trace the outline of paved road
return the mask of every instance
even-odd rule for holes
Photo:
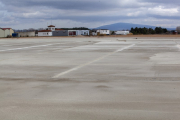
[[[3,120],[180,120],[180,44],[180,39],[170,38],[95,38],[73,37],[71,38],[53,38],[1,39],[0,42],[0,119]]]

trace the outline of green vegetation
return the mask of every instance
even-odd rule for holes
[[[142,28],[136,28],[138,27],[134,28],[131,28],[130,32],[134,34],[163,34],[167,32],[167,29],[166,28],[156,27],[155,29],[149,28],[144,28],[146,27]]]

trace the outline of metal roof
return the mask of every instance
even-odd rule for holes
[[[47,27],[56,27],[54,25],[50,25]]]
[[[53,32],[50,30],[40,30],[42,31],[37,31],[40,32]]]
[[[13,28],[2,28],[0,29],[4,30],[8,29],[9,30]]]

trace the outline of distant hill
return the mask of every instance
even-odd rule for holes
[[[138,24],[124,23],[116,23],[114,24],[106,25],[95,28],[92,29],[108,29],[113,31],[122,30],[128,30],[126,29],[130,30],[133,26],[133,28],[138,27],[144,28],[142,27],[150,28],[154,28],[152,29],[156,28],[156,26],[144,25]],[[175,28],[167,28],[167,30],[175,30]],[[159,27],[158,25],[157,27]]]

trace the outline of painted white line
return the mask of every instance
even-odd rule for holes
[[[180,50],[180,45],[177,41],[173,40],[176,44],[176,48],[177,46]]]
[[[11,45],[1,45],[4,47],[9,47],[13,45]]]
[[[58,44],[62,44],[61,43],[57,43],[55,44],[48,44],[44,45],[32,46],[19,48],[9,49],[4,50],[0,50],[0,52],[10,51],[19,50],[33,48],[40,47],[44,47]]]
[[[91,45],[84,45],[82,46],[77,46],[65,49],[63,50],[71,50],[80,48],[85,47],[89,47],[87,46],[91,47]]]
[[[92,102],[92,100],[91,100],[83,99],[85,100],[81,99],[64,99],[60,98],[62,99],[56,99],[58,98],[53,99],[49,98],[50,99],[37,98],[33,98],[30,100],[34,100],[47,101],[60,101],[69,102],[73,101],[86,102]],[[180,102],[154,102],[140,101],[117,101],[120,103],[139,103],[150,104],[148,103],[157,104],[180,104]],[[103,102],[101,101],[103,100],[96,100],[96,102]],[[112,100],[106,100],[104,99],[103,101],[109,101],[112,102]],[[15,100],[17,100],[21,99],[19,98],[17,99]],[[179,111],[178,113],[180,113]]]
[[[177,48],[180,48],[180,45],[179,44],[175,46],[179,47]]]
[[[124,50],[132,47],[136,45],[137,44],[132,44],[132,45],[119,49],[113,52],[98,58],[92,61],[88,62],[84,64],[82,64],[78,66],[66,71],[56,75],[53,77],[51,78],[57,78],[61,77],[61,76],[71,72],[79,69],[86,66],[98,61],[103,59],[113,54]]]
[[[92,45],[96,44],[95,43],[91,44],[85,45],[72,47],[68,48],[62,50],[67,51],[65,50],[69,51],[67,50],[72,50],[80,48],[81,49],[85,47],[87,48],[88,47],[92,47]],[[99,43],[99,42],[98,41],[98,43]]]
[[[116,51],[119,52],[132,47],[136,45],[137,44],[132,44],[132,45],[122,48]]]

